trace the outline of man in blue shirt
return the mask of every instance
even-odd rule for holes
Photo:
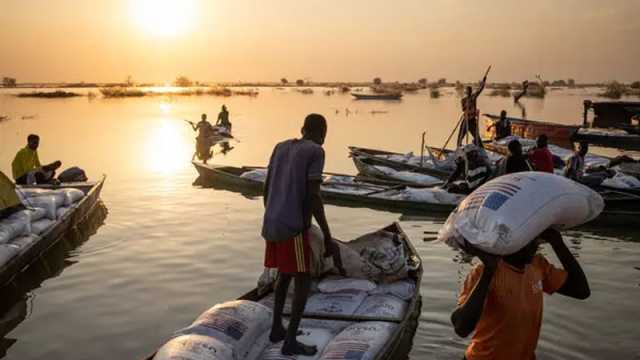
[[[326,118],[318,114],[310,114],[305,119],[301,139],[290,139],[276,145],[270,159],[264,193],[265,213],[263,222],[262,235],[266,241],[265,260],[265,267],[278,268],[279,274],[276,284],[273,323],[270,338],[272,342],[285,341],[281,352],[286,355],[300,355],[313,356],[318,348],[300,343],[295,339],[310,290],[311,279],[310,272],[312,258],[308,235],[312,215],[315,219],[323,233],[325,244],[325,256],[338,256],[338,249],[333,241],[326,219],[320,192],[325,156],[322,146],[327,132]],[[290,321],[287,330],[282,324],[282,314],[291,278],[295,283],[295,288]]]

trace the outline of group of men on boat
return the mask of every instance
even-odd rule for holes
[[[219,143],[222,145],[222,152],[225,153],[231,150],[229,143],[225,141],[232,137],[231,133],[232,127],[232,123],[230,122],[229,115],[226,105],[222,105],[221,111],[219,113],[215,125],[212,125],[207,119],[207,114],[203,113],[199,122],[194,124],[193,122],[188,121],[194,131],[198,132],[196,139],[196,150],[193,156],[193,158],[197,157],[205,163],[214,156],[211,147]]]
[[[542,322],[543,294],[558,293],[572,298],[585,299],[590,296],[589,285],[582,269],[567,247],[558,231],[550,228],[523,249],[512,255],[500,257],[483,252],[467,244],[465,252],[479,257],[481,264],[474,268],[465,281],[451,320],[457,334],[463,337],[474,334],[470,344],[465,353],[465,359],[535,359],[535,352]],[[320,190],[325,160],[323,145],[327,132],[327,121],[320,114],[311,114],[306,117],[301,131],[302,137],[281,142],[276,145],[270,157],[264,191],[265,214],[263,219],[262,236],[266,241],[264,266],[278,269],[270,340],[274,342],[283,341],[282,353],[286,355],[302,355],[311,356],[317,353],[317,348],[297,341],[296,336],[310,290],[311,279],[310,272],[313,259],[309,236],[311,221],[314,217],[324,236],[324,257],[332,257],[337,268],[342,273],[339,248],[334,241],[326,218]],[[511,172],[532,170],[529,160],[538,168],[553,171],[553,159],[546,146],[546,139],[541,137],[535,150],[525,157],[519,143],[510,144],[511,155],[506,160],[505,168]],[[459,165],[466,177],[469,191],[488,179],[489,167],[483,155],[481,146],[470,144],[465,146]],[[289,286],[292,280],[295,284],[290,321],[287,327],[283,326],[282,315]],[[545,242],[549,244],[562,264],[562,269],[552,265],[536,250]],[[573,161],[575,167],[580,168],[580,161]]]

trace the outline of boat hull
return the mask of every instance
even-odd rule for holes
[[[66,233],[86,220],[92,212],[98,202],[105,179],[105,176],[98,182],[91,185],[64,185],[61,187],[70,187],[79,189],[85,192],[86,196],[77,204],[75,209],[65,214],[50,228],[40,235],[40,239],[21,251],[21,253],[0,267],[0,287],[4,287],[8,283],[21,272],[26,271],[28,267],[50,248],[63,238]],[[49,186],[40,186],[40,188],[52,188]]]
[[[574,125],[569,125],[508,117],[511,123],[511,130],[513,135],[529,139],[536,139],[539,135],[546,134],[550,143],[570,149],[574,146],[572,138],[578,130],[580,126]],[[499,116],[484,113],[485,117],[484,132],[483,137],[492,139],[495,138],[495,127],[490,127],[499,120]]]
[[[398,234],[404,245],[407,256],[417,262],[416,269],[409,272],[409,277],[416,282],[415,294],[409,302],[407,309],[402,319],[396,320],[383,319],[366,316],[346,316],[334,315],[304,314],[302,318],[307,318],[344,321],[390,321],[398,324],[397,328],[378,353],[373,359],[378,360],[407,359],[412,347],[414,335],[417,329],[422,307],[422,298],[420,292],[421,283],[423,274],[423,266],[422,261],[417,251],[409,238],[404,232],[397,222],[383,229]],[[273,292],[271,291],[262,293],[256,288],[241,296],[236,300],[247,300],[256,302],[269,295]],[[145,360],[152,360],[155,355],[155,353],[145,358]]]

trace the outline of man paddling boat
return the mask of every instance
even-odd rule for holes
[[[534,360],[538,340],[542,322],[543,306],[543,292],[550,295],[556,293],[573,298],[583,300],[591,296],[587,279],[580,265],[564,242],[560,233],[553,229],[548,229],[523,249],[511,255],[500,257],[486,253],[467,244],[465,250],[470,254],[478,257],[482,263],[474,268],[466,278],[458,299],[458,307],[452,312],[451,319],[455,332],[462,338],[474,333],[472,340],[465,353],[465,360]],[[562,265],[562,270],[549,263],[542,254],[536,255],[539,245],[544,240],[550,245]]]
[[[315,218],[324,236],[325,256],[339,257],[337,247],[333,241],[326,218],[320,192],[325,156],[322,146],[327,132],[326,118],[318,114],[310,114],[305,118],[301,139],[290,139],[276,145],[270,159],[264,190],[265,212],[262,231],[262,235],[266,241],[265,259],[264,263],[265,267],[278,269],[279,273],[276,285],[273,321],[270,337],[271,342],[285,341],[281,350],[284,355],[298,355],[311,356],[317,353],[318,348],[297,342],[296,336],[310,290],[311,278],[310,273],[312,257],[309,239],[309,229],[311,225],[311,216]],[[293,278],[295,285],[295,289],[289,326],[286,330],[282,323],[282,315],[289,285]]]
[[[483,90],[484,90],[487,78],[487,73],[485,75],[480,83],[479,88],[474,92],[471,86],[466,86],[466,96],[461,100],[461,104],[463,112],[463,120],[460,126],[457,144],[459,148],[462,144],[464,139],[468,131],[472,135],[474,144],[478,146],[482,147],[482,141],[479,134],[478,127],[478,122],[479,112],[477,106],[477,99]]]

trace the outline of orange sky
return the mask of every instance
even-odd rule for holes
[[[308,78],[318,81],[360,81],[379,76],[386,80],[410,81],[423,77],[434,80],[440,77],[465,81],[478,80],[488,64],[493,64],[492,81],[531,79],[539,73],[549,80],[572,77],[579,81],[640,80],[640,5],[639,0],[543,0],[531,1],[509,0],[301,0],[0,0],[0,76],[14,76],[20,81],[123,81],[129,73],[136,81],[169,81],[181,74],[203,81],[278,81],[282,76],[289,79]]]

